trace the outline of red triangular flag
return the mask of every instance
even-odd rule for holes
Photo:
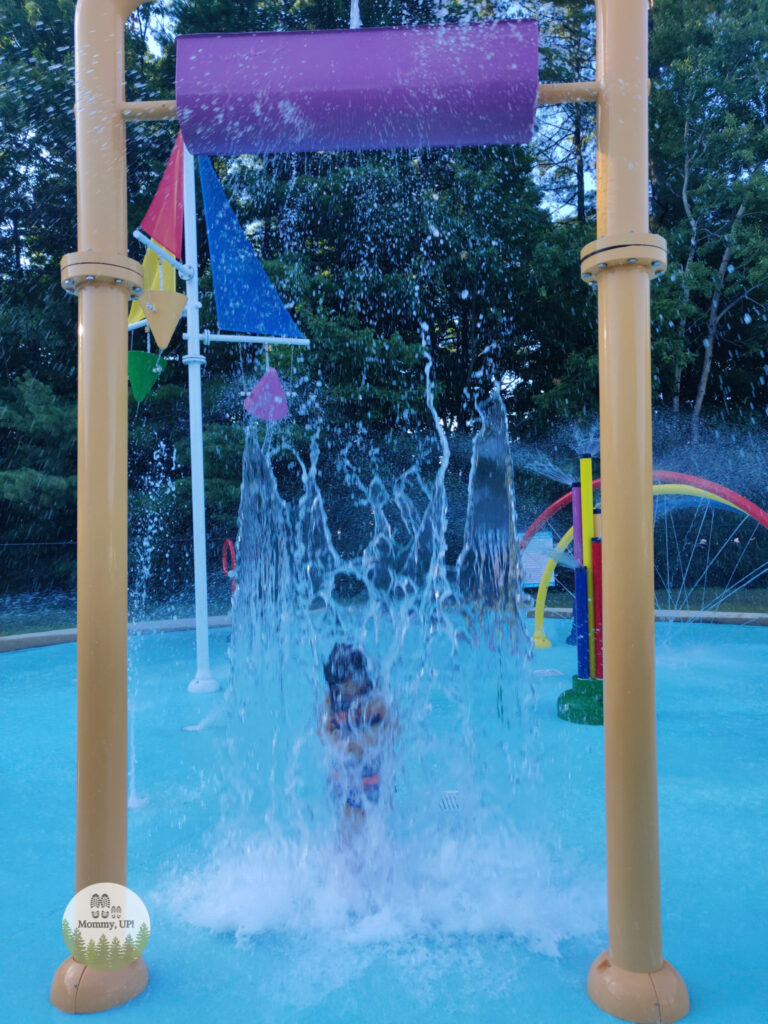
[[[179,132],[158,188],[150,206],[140,225],[141,230],[173,254],[178,260],[182,260],[183,216],[183,138]]]
[[[270,368],[254,387],[244,402],[244,408],[252,417],[266,421],[275,421],[285,418],[288,414],[288,408],[286,398],[278,374],[274,368]]]

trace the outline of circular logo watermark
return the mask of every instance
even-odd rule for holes
[[[66,946],[77,962],[102,970],[113,970],[126,966],[138,958],[146,947],[150,934],[150,921],[148,912],[141,898],[127,887],[113,883],[95,883],[79,891],[68,904],[63,916],[62,931]]]

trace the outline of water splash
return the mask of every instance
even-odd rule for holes
[[[566,488],[570,488],[574,480],[574,474],[565,470],[560,466],[549,456],[539,451],[523,454],[520,461],[524,468],[531,472],[563,484]]]
[[[321,427],[314,430],[308,452],[259,442],[255,429],[248,431],[244,456],[231,648],[232,674],[221,776],[222,814],[211,864],[178,883],[181,903],[196,891],[204,908],[237,878],[259,882],[261,909],[226,898],[216,924],[249,934],[293,919],[285,898],[304,906],[307,926],[329,914],[340,927],[420,931],[431,916],[437,930],[471,927],[457,906],[438,915],[436,907],[452,887],[459,900],[472,901],[475,885],[498,885],[498,872],[508,871],[512,890],[524,889],[525,863],[537,861],[536,842],[520,838],[507,815],[536,776],[534,704],[531,680],[520,658],[526,649],[519,609],[520,587],[511,456],[504,406],[498,389],[479,408],[482,424],[473,446],[464,548],[457,568],[447,564],[446,533],[451,513],[446,490],[451,444],[434,404],[431,358],[425,356],[425,399],[435,432],[417,444],[407,437],[408,459],[402,459],[397,439],[377,443],[362,431],[336,448]],[[338,641],[364,651],[375,691],[385,703],[389,725],[375,749],[381,785],[378,803],[367,804],[364,827],[354,836],[344,835],[331,781],[340,755],[324,736],[327,688],[322,667]],[[434,894],[416,914],[408,910],[419,892]],[[346,488],[342,499],[326,504],[330,486]],[[280,863],[289,887],[274,881]],[[274,915],[263,890],[274,889]],[[518,900],[516,927],[526,930]]]
[[[503,630],[508,633],[513,651],[522,643],[525,632],[519,613],[522,602],[522,573],[516,537],[516,521],[512,457],[509,440],[506,413],[500,390],[497,385],[487,400],[477,406],[482,425],[474,439],[463,547],[457,562],[457,577],[461,594],[475,611],[477,619],[486,623],[490,613],[494,618],[493,633]]]
[[[318,483],[319,442],[315,435],[310,446],[310,462],[308,468],[299,458],[304,495],[299,507],[296,527],[297,543],[298,574],[305,600],[320,596],[326,604],[330,601],[336,572],[341,566],[341,560],[335,549],[328,524],[327,515]]]
[[[572,449],[579,457],[586,456],[598,458],[600,450],[600,434],[598,421],[591,424],[572,423],[569,427],[570,438],[569,442]]]

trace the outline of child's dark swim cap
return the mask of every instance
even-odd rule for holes
[[[348,644],[336,643],[333,648],[328,660],[324,666],[324,675],[329,687],[340,685],[350,678],[363,692],[367,692],[374,687],[368,673],[364,654],[360,649]]]

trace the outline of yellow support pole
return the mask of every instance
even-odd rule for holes
[[[128,299],[142,293],[142,267],[127,256],[127,202],[124,103],[124,35],[126,18],[144,0],[78,0],[75,16],[78,251],[62,258],[62,285],[79,298],[77,664],[77,754],[75,891],[95,882],[126,883],[127,777],[127,325]],[[130,1000],[147,986],[147,971],[142,957],[122,969],[102,972],[68,957],[55,972],[50,994],[53,1005],[71,1013],[102,1011]]]
[[[582,540],[582,562],[587,571],[588,617],[589,649],[589,669],[590,677],[594,679],[596,675],[595,624],[594,599],[594,581],[592,565],[592,539],[594,535],[594,504],[592,459],[588,457],[580,458],[580,484],[581,506]]]
[[[648,0],[597,0],[597,239],[582,251],[582,277],[597,282],[601,445],[601,490],[603,558],[604,720],[609,947],[591,966],[587,989],[595,1004],[618,1018],[651,1024],[678,1020],[689,1011],[686,984],[662,956],[659,868],[654,665],[654,614],[650,352],[650,279],[666,267],[665,240],[648,233],[648,81],[647,76]]]

